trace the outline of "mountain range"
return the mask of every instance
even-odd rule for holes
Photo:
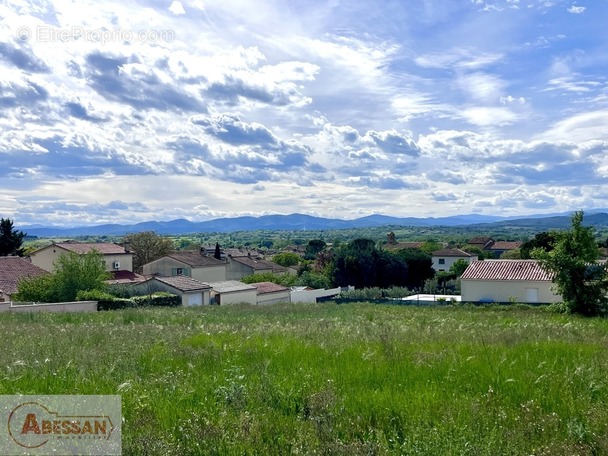
[[[300,214],[280,215],[268,215],[257,217],[248,216],[231,218],[221,218],[196,223],[183,218],[169,221],[148,221],[130,225],[110,224],[76,227],[57,227],[38,225],[18,227],[30,236],[47,237],[96,236],[116,236],[145,231],[152,231],[164,235],[181,235],[206,232],[226,232],[268,230],[286,230],[290,231],[313,230],[344,229],[389,226],[410,226],[429,227],[433,226],[456,227],[456,226],[482,228],[522,227],[534,228],[540,230],[569,228],[571,213],[532,215],[523,218],[492,216],[473,214],[434,218],[394,217],[383,215],[372,215],[351,220],[333,219]],[[608,227],[608,209],[594,209],[585,211],[585,224],[597,227]]]

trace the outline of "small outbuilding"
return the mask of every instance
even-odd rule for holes
[[[257,290],[255,286],[234,280],[230,280],[226,281],[210,282],[208,284],[212,287],[211,294],[211,304],[225,305],[243,303],[257,305]]]
[[[291,294],[289,288],[270,282],[260,282],[251,284],[257,289],[257,304],[264,304],[287,303],[291,303]]]
[[[467,268],[461,277],[461,294],[463,302],[494,302],[547,303],[561,302],[562,298],[553,291],[552,275],[543,269],[536,260],[485,260],[472,262]]]
[[[143,282],[133,285],[137,290],[146,294],[159,291],[163,291],[178,295],[182,300],[182,306],[187,307],[205,305],[209,305],[211,301],[211,285],[186,276],[154,276]]]

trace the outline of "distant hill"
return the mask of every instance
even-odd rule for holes
[[[47,237],[100,236],[116,236],[145,231],[152,231],[164,235],[181,235],[197,233],[267,230],[286,230],[290,231],[343,229],[390,226],[429,227],[436,226],[453,227],[457,226],[481,229],[518,227],[544,231],[552,229],[564,229],[570,226],[570,214],[545,216],[535,215],[524,218],[511,218],[474,214],[435,218],[394,217],[382,215],[373,215],[351,220],[333,219],[317,217],[301,214],[292,214],[288,215],[270,215],[258,217],[249,217],[222,218],[201,222],[194,222],[184,219],[178,219],[170,221],[148,221],[131,225],[107,224],[94,226],[62,228],[37,225],[19,227],[30,236]],[[585,224],[597,227],[608,227],[608,213],[591,210],[585,216]]]

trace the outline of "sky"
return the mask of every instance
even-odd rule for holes
[[[425,217],[475,213],[502,216],[530,215],[608,206],[608,0],[287,0],[162,0],[140,1],[0,0],[0,215],[22,225],[79,226],[185,218],[196,221],[232,216],[300,213],[347,220],[372,214]]]

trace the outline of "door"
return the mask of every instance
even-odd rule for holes
[[[188,306],[198,306],[202,305],[202,293],[196,293],[194,294],[190,294],[188,297]]]
[[[526,301],[524,302],[531,303],[535,303],[539,301],[539,289],[537,288],[527,288],[525,289],[526,293]]]

